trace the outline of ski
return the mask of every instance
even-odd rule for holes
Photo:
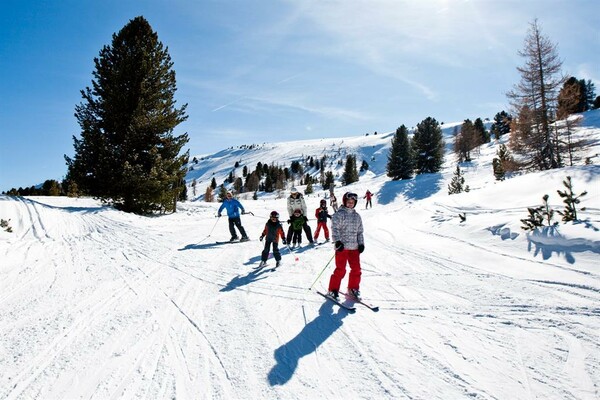
[[[379,307],[377,306],[372,305],[366,302],[361,299],[359,299],[348,293],[342,292],[339,293],[343,295],[347,298],[353,301],[366,307],[375,312],[379,312]]]
[[[247,240],[243,240],[225,241],[216,241],[216,244],[220,244],[218,245],[225,244],[238,243],[242,243],[250,241],[249,239]]]
[[[316,291],[316,293],[317,293],[326,299],[327,299],[333,302],[339,306],[345,309],[350,312],[355,312],[356,310],[356,308],[345,304],[336,299],[335,299],[331,297],[326,294],[319,291]]]

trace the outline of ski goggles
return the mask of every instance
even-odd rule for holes
[[[347,198],[345,199],[351,199],[355,201],[356,203],[358,200],[358,195],[355,193],[347,193],[345,197]]]

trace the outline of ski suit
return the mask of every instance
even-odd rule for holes
[[[279,221],[274,221],[270,220],[266,223],[260,238],[261,240],[265,237],[265,245],[263,250],[261,254],[261,261],[267,261],[270,250],[271,244],[273,248],[273,255],[276,261],[281,261],[281,256],[278,245],[281,237],[283,244],[287,243],[284,235],[284,231],[282,226]]]
[[[317,240],[321,229],[323,229],[326,241],[330,240],[329,239],[329,230],[327,226],[327,218],[333,218],[329,214],[326,206],[316,208],[315,215],[316,220],[317,218],[317,227],[315,233],[314,240]]]
[[[334,243],[341,242],[344,248],[339,252],[336,248],[335,257],[335,269],[330,279],[329,286],[330,291],[339,291],[342,280],[346,273],[346,264],[349,264],[350,270],[348,285],[348,289],[359,289],[361,278],[360,254],[364,248],[363,226],[361,217],[354,208],[348,208],[342,205],[332,218],[332,239]]]
[[[241,223],[240,212],[245,213],[245,209],[237,199],[231,198],[226,198],[223,202],[218,211],[219,218],[224,208],[227,212],[229,223],[229,230],[232,236],[232,239],[237,238],[237,234],[235,230],[234,226],[238,228],[242,237],[246,240],[247,236],[246,232]]]

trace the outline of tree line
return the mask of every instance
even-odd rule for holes
[[[183,148],[189,139],[187,133],[174,134],[176,127],[187,118],[186,112],[187,104],[177,107],[175,98],[176,86],[175,71],[167,48],[162,44],[146,19],[140,16],[133,19],[112,37],[111,44],[103,47],[94,61],[92,85],[81,91],[82,102],[75,107],[75,115],[81,130],[78,137],[74,136],[74,156],[65,156],[68,170],[63,182],[47,181],[39,188],[11,189],[7,194],[90,195],[121,210],[142,214],[176,211],[176,202],[187,198],[185,177],[189,155]],[[508,146],[500,146],[493,167],[496,179],[503,179],[506,172],[518,169],[542,170],[570,165],[577,161],[577,151],[586,146],[586,142],[573,139],[573,130],[577,122],[566,117],[572,114],[600,107],[600,96],[596,97],[594,84],[589,80],[563,76],[556,44],[543,34],[536,20],[530,24],[523,48],[518,54],[525,60],[518,68],[521,80],[506,94],[512,110],[498,112],[488,132],[480,118],[473,121],[466,119],[455,133],[454,151],[459,162],[469,162],[482,144],[511,132]],[[445,145],[439,122],[428,116],[411,133],[403,124],[396,130],[388,157],[387,174],[392,180],[409,179],[418,174],[439,172],[443,163]],[[271,191],[281,189],[293,174],[311,191],[313,183],[319,183],[326,189],[334,186],[334,173],[325,169],[326,159],[306,159],[310,168],[317,168],[319,179],[308,173],[300,172],[302,166],[295,162],[288,168],[258,164],[252,173],[245,167],[242,177],[229,176],[226,181],[237,191]],[[348,184],[358,181],[356,155],[347,155],[341,183]],[[368,169],[367,160],[362,160],[360,171]]]

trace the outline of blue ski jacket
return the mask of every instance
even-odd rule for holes
[[[229,219],[235,218],[239,218],[240,214],[239,210],[241,209],[242,214],[245,213],[245,209],[237,199],[232,198],[230,199],[225,199],[220,207],[218,211],[218,215],[220,216],[223,209],[226,209],[227,213]]]

